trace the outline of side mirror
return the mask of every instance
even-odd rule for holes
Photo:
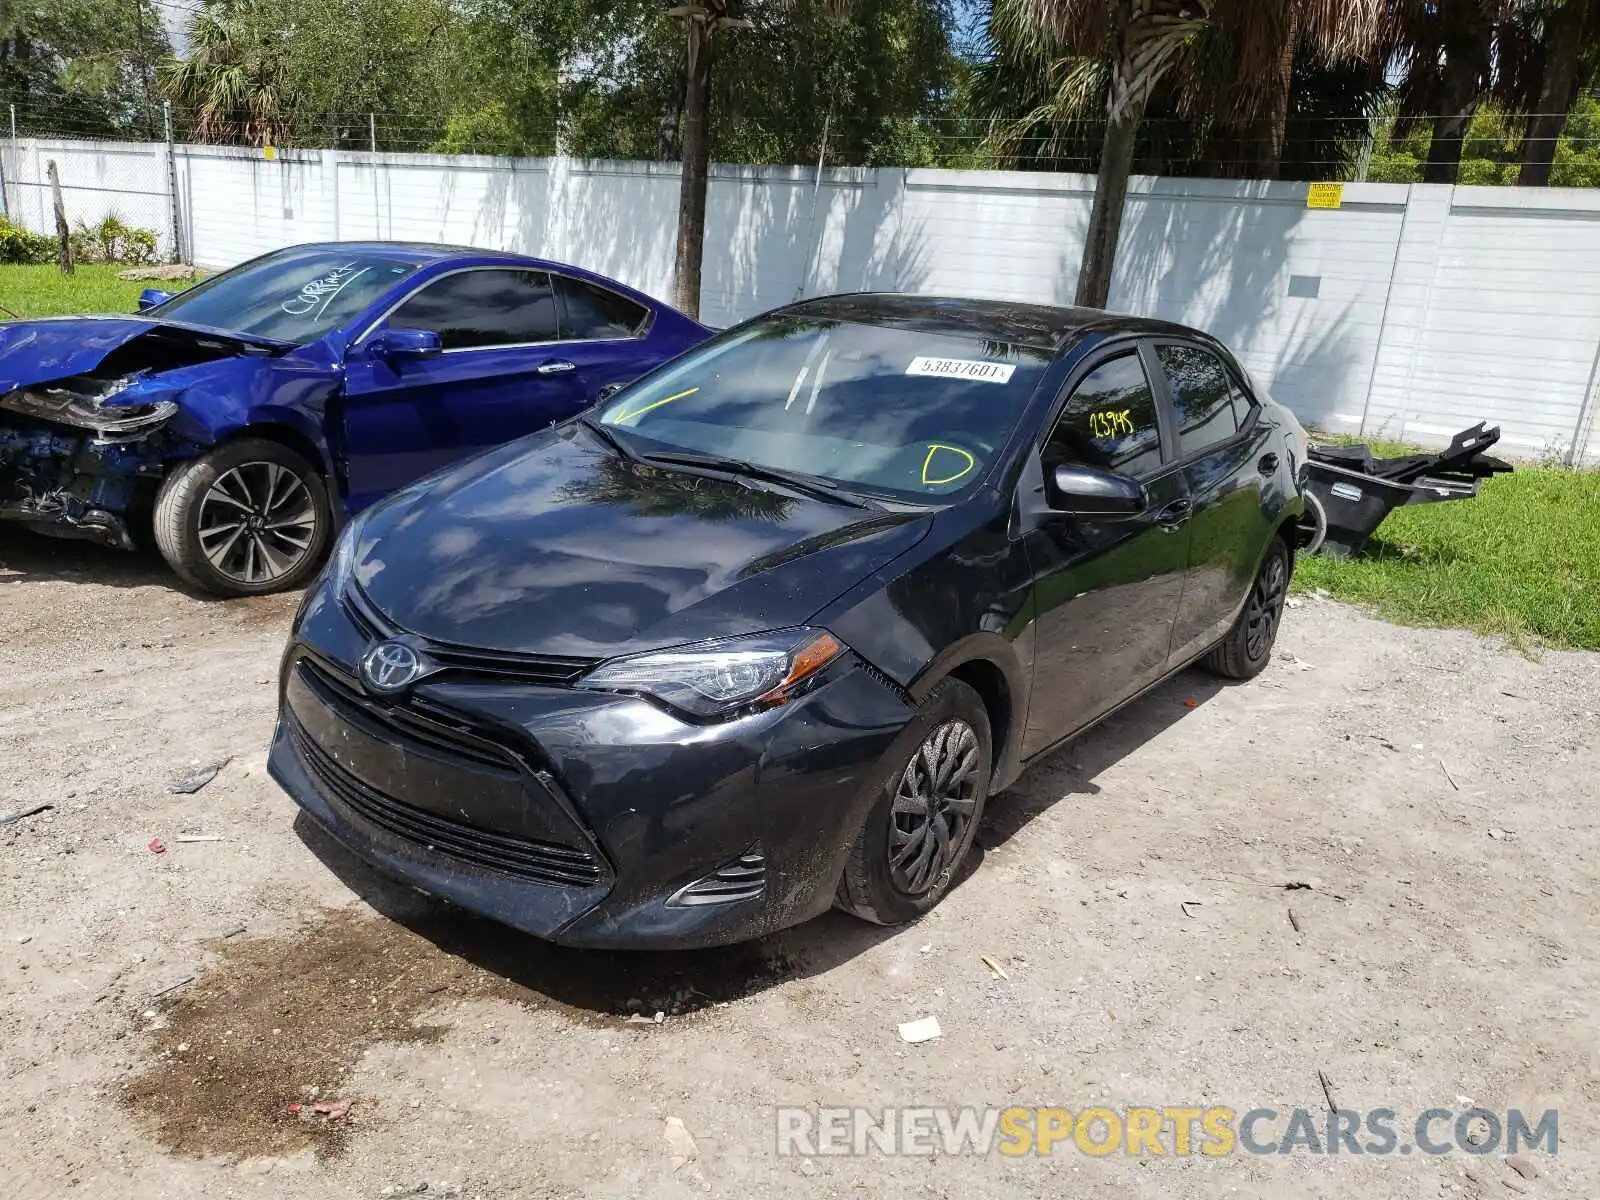
[[[438,356],[442,351],[442,339],[437,331],[423,329],[388,329],[374,336],[368,343],[368,350],[373,355],[390,359],[403,358],[426,358]]]
[[[598,391],[596,399],[596,403],[602,403],[608,400],[618,393],[626,384],[619,382],[603,385]]]
[[[1095,468],[1072,465],[1059,465],[1050,473],[1047,491],[1052,508],[1065,513],[1111,517],[1134,516],[1145,511],[1148,506],[1148,497],[1142,484],[1128,476]]]
[[[146,288],[141,291],[137,300],[137,311],[142,312],[161,304],[173,298],[175,293],[155,288]]]

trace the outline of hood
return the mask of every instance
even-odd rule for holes
[[[734,636],[802,624],[837,596],[916,544],[932,526],[930,514],[857,509],[704,476],[625,462],[574,425],[526,438],[398,493],[370,514],[354,551],[352,572],[371,603],[397,626],[432,640],[508,652],[601,658],[715,637]]]
[[[292,343],[181,323],[134,316],[51,318],[0,323],[0,395],[21,388],[92,373],[113,377],[144,370],[158,372],[241,355],[280,354],[297,347]]]

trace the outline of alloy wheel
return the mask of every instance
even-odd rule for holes
[[[1287,585],[1287,569],[1283,554],[1275,551],[1264,566],[1251,593],[1246,616],[1246,652],[1251,660],[1258,660],[1270,649],[1283,607]]]
[[[235,466],[216,478],[202,499],[198,510],[198,539],[202,552],[217,571],[237,582],[256,586],[282,578],[299,566],[316,542],[317,515],[310,488],[295,472],[276,462],[256,461]]]
[[[960,858],[976,810],[980,745],[973,727],[958,719],[943,723],[926,738],[903,771],[892,802],[888,846],[889,869],[895,886],[909,896],[927,894]]]

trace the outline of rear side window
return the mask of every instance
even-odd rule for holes
[[[1169,383],[1178,432],[1180,457],[1187,457],[1231,438],[1237,433],[1248,413],[1248,407],[1220,360],[1213,354],[1199,347],[1158,345],[1155,352]]]
[[[513,269],[485,269],[452,274],[425,286],[390,315],[389,326],[398,329],[425,329],[439,332],[444,350],[478,348],[554,341],[557,337],[557,318],[555,298],[548,272]]]
[[[580,280],[556,276],[564,306],[563,336],[570,339],[608,339],[630,337],[641,331],[649,312],[644,306],[601,287]]]
[[[1138,355],[1132,352],[1097,366],[1073,391],[1044,449],[1044,464],[1048,470],[1060,465],[1079,465],[1137,475],[1155,471],[1161,464],[1159,429],[1153,393]]]

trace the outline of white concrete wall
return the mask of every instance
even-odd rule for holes
[[[1502,425],[1510,454],[1600,453],[1592,396],[1600,341],[1600,192],[1348,184],[1339,211],[1306,209],[1304,184],[1136,178],[1129,195],[1110,307],[1190,323],[1225,339],[1260,381],[1308,424],[1436,444],[1480,418]],[[670,299],[678,185],[676,164],[285,150],[269,161],[260,151],[181,145],[176,154],[183,251],[202,266],[225,267],[277,246],[313,240],[395,238],[518,250],[586,266]],[[1092,176],[892,169],[814,169],[717,167],[711,185],[702,293],[703,318],[721,325],[805,295],[862,288],[1071,302],[1095,180]],[[164,146],[22,140],[0,143],[12,212],[33,229],[51,228],[42,164],[53,156],[61,169],[71,218],[92,221],[107,210],[166,234],[170,227]]]

